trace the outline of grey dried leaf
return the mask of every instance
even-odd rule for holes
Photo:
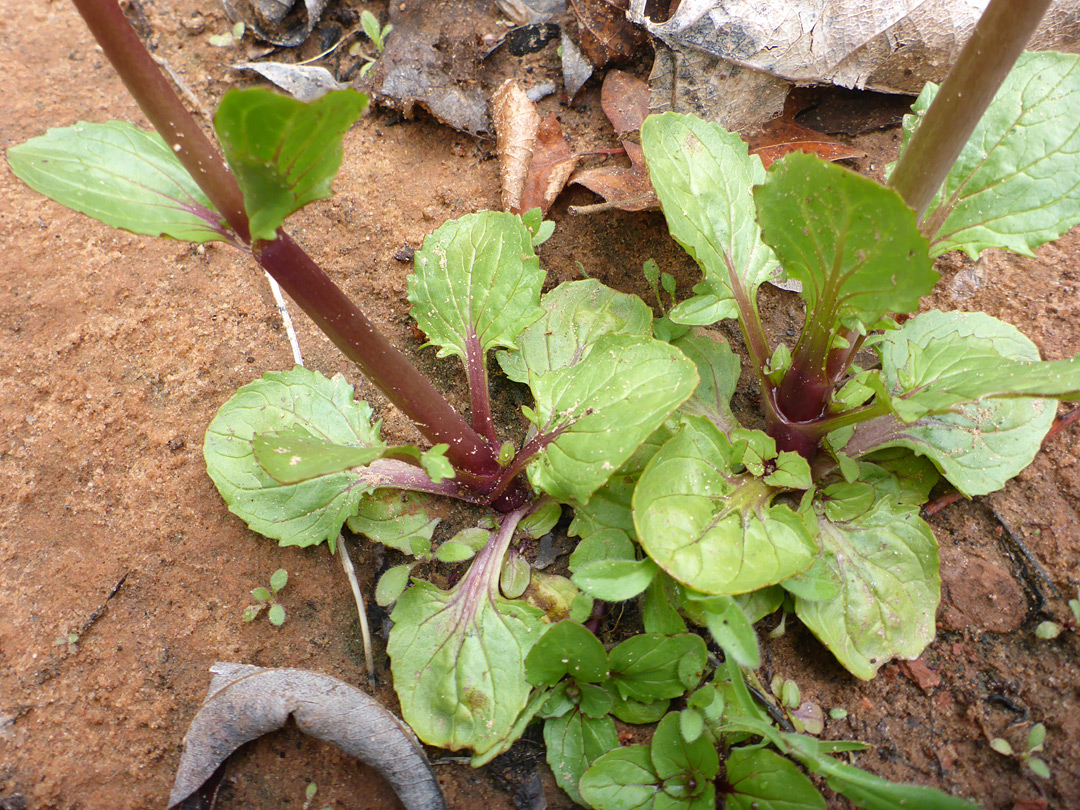
[[[240,19],[261,39],[272,44],[287,47],[296,47],[302,44],[312,32],[322,15],[328,0],[304,0],[305,13],[296,17],[295,22],[289,24],[288,13],[296,4],[294,0],[253,0],[249,3],[241,3],[239,8],[230,0],[225,0],[225,7],[230,19]]]
[[[567,33],[563,30],[561,34],[561,57],[564,82],[568,102],[572,102],[577,93],[593,73],[594,67]]]
[[[346,89],[347,85],[338,82],[326,67],[267,62],[250,62],[230,66],[234,69],[255,71],[274,84],[298,100],[304,102],[314,101],[332,90]]]
[[[645,16],[646,0],[632,0],[628,16],[673,49],[696,50],[797,83],[824,83],[896,93],[918,93],[927,81],[941,81],[989,0],[812,0],[794,3],[787,0],[684,0],[669,20],[658,24]],[[1059,48],[1063,43],[1075,44],[1080,31],[1080,0],[1058,0],[1050,8],[1029,49]]]
[[[168,807],[175,807],[197,790],[238,746],[283,727],[291,714],[301,732],[332,743],[378,771],[394,789],[407,810],[446,810],[444,798],[424,753],[410,728],[367,694],[333,677],[297,669],[271,669],[231,663],[216,663],[211,669],[213,676],[208,695],[185,736],[183,752]]]

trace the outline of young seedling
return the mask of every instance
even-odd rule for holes
[[[272,625],[280,627],[286,619],[286,610],[276,599],[278,593],[287,585],[288,575],[286,569],[278,569],[270,577],[269,588],[263,587],[255,588],[252,592],[252,597],[256,600],[256,604],[248,606],[244,611],[242,617],[244,622],[252,622],[260,615],[263,610],[267,610],[268,619]]]
[[[1064,631],[1071,631],[1075,632],[1080,625],[1080,589],[1077,598],[1071,599],[1067,603],[1072,616],[1061,623],[1048,620],[1040,623],[1035,630],[1036,636],[1041,639],[1048,640],[1056,638]]]
[[[1045,761],[1035,755],[1043,750],[1046,737],[1046,729],[1042,723],[1036,723],[1030,730],[1023,751],[1016,752],[1008,741],[1003,738],[993,738],[990,744],[992,749],[1003,756],[1016,758],[1022,765],[1027,767],[1032,773],[1044,779],[1049,779],[1051,775],[1049,767]]]
[[[447,590],[413,577],[414,562],[400,563],[378,585],[380,602],[395,602],[388,652],[403,715],[425,743],[472,752],[477,765],[506,750],[534,718],[542,717],[561,784],[597,809],[614,806],[624,789],[655,797],[640,807],[712,807],[719,769],[716,748],[752,737],[770,745],[729,751],[721,792],[766,797],[766,770],[815,807],[823,801],[789,756],[859,800],[873,793],[910,806],[967,807],[922,787],[889,785],[830,756],[856,747],[777,729],[749,697],[740,668],[759,666],[755,621],[787,604],[853,674],[868,679],[890,658],[918,656],[932,638],[940,586],[936,540],[918,510],[940,475],[969,497],[998,489],[1032,460],[1054,416],[1053,400],[1080,398],[1080,360],[1041,362],[1033,344],[1013,327],[979,313],[926,312],[909,318],[936,281],[932,259],[948,250],[1001,247],[1027,253],[1080,221],[1080,57],[1027,53],[997,89],[1040,15],[994,0],[942,92],[927,86],[908,121],[892,189],[806,155],[791,155],[766,171],[737,136],[698,119],[672,114],[648,118],[641,132],[645,157],[672,236],[687,248],[705,274],[694,295],[657,318],[643,301],[588,280],[563,283],[547,293],[536,249],[554,229],[536,210],[521,216],[488,212],[445,223],[424,241],[407,286],[414,319],[441,356],[459,358],[470,390],[467,422],[288,237],[281,225],[288,214],[327,194],[341,159],[341,137],[366,104],[354,91],[333,92],[309,106],[259,90],[228,93],[214,118],[227,169],[164,81],[112,1],[75,0],[92,30],[161,136],[122,125],[76,125],[8,150],[11,167],[33,187],[120,228],[199,241],[217,239],[245,248],[417,427],[431,446],[390,445],[350,385],[303,368],[264,374],[224,403],[207,431],[204,452],[209,473],[231,509],[254,530],[288,545],[334,544],[343,525],[418,561],[471,562]],[[782,276],[801,282],[807,320],[794,347],[770,339],[756,310],[759,285]],[[730,346],[698,328],[737,318],[752,372],[761,387],[765,431],[742,426],[730,408],[742,361]],[[566,506],[573,511],[571,580],[531,569],[515,545],[552,529]],[[640,600],[645,633],[606,651],[582,626],[598,601]],[[530,389],[527,434],[508,431],[493,418],[487,362],[492,351],[507,378]],[[434,545],[428,498],[446,496],[493,511],[485,529]],[[610,742],[611,717],[658,724],[652,744],[598,754]],[[686,625],[702,627],[725,654],[706,692],[702,639]],[[674,298],[674,283],[649,266],[648,282]],[[668,713],[668,702],[692,691],[683,710]]]
[[[368,10],[364,10],[361,15],[361,25],[365,34],[375,48],[377,53],[381,54],[385,49],[386,39],[393,29],[392,23],[380,28],[378,20],[373,13]],[[359,55],[365,62],[360,71],[360,77],[365,76],[374,65],[376,58],[364,52],[362,43],[357,42],[349,48],[349,54],[355,56]]]

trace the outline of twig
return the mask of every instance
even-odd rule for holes
[[[1036,580],[1041,580],[1049,589],[1055,597],[1061,597],[1060,591],[1038,560],[1004,518],[991,505],[990,513],[1002,528],[1010,543],[1005,545],[1011,556],[1018,563],[1029,590],[1036,596],[1036,607],[1040,609],[1044,608],[1047,602],[1046,597]],[[1019,560],[1017,555],[1014,551],[1019,553]]]
[[[358,612],[369,684],[371,688],[375,689],[375,672],[370,634],[363,597],[358,583],[353,565],[346,549],[344,536],[339,534],[337,543],[342,565],[351,587]]]
[[[293,353],[294,363],[299,366],[305,366],[302,357],[293,323],[279,285],[273,277],[266,273],[269,284],[279,313],[283,321]]]
[[[963,495],[958,491],[954,490],[930,502],[924,506],[921,513],[921,518],[926,519],[935,515],[946,507],[963,499]]]
[[[1069,412],[1055,421],[1042,441],[1042,446],[1045,447],[1047,443],[1075,422],[1080,418],[1080,406],[1076,406]]]

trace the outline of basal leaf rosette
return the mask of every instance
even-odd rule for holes
[[[512,349],[522,330],[543,315],[539,302],[544,273],[533,250],[532,237],[519,216],[500,212],[482,212],[446,222],[427,237],[415,258],[415,271],[408,279],[408,295],[413,315],[431,343],[439,347],[439,357],[456,355],[467,363],[481,363],[485,351],[498,347]]]
[[[552,371],[531,382],[537,408],[528,415],[540,432],[544,448],[527,469],[533,487],[559,500],[587,503],[594,492],[605,483],[692,393],[699,382],[694,364],[677,349],[653,338],[631,335],[605,335],[596,341],[589,356],[574,366]]]
[[[366,402],[353,400],[353,387],[340,375],[330,379],[300,366],[287,372],[271,372],[239,389],[221,408],[205,432],[204,455],[210,476],[232,512],[245,521],[252,530],[279,541],[281,545],[313,545],[325,541],[334,543],[346,518],[356,513],[361,498],[373,490],[356,469],[347,469],[292,483],[283,483],[271,476],[257,459],[253,445],[257,436],[284,436],[338,447],[348,461],[369,457],[368,450],[383,448],[377,425],[371,425],[371,408]]]
[[[795,595],[796,614],[849,671],[860,678],[871,679],[880,667],[894,658],[916,659],[935,636],[934,618],[940,595],[938,546],[930,527],[919,517],[919,505],[902,503],[872,483],[870,505],[858,514],[840,499],[837,510],[823,508],[819,518],[820,561],[835,583],[833,596],[817,600]]]
[[[906,447],[929,458],[959,491],[970,497],[995,491],[1031,463],[1055,416],[1054,398],[1075,399],[1080,395],[1080,359],[1042,362],[1033,343],[1012,326],[984,314],[927,312],[907,321],[901,329],[886,334],[878,349],[882,359],[882,381],[892,414],[859,424],[843,452],[862,454],[881,447]]]
[[[508,517],[499,531],[478,554],[463,579],[449,592],[418,579],[398,600],[391,617],[396,622],[386,646],[404,719],[425,743],[452,750],[471,749],[480,757],[510,745],[517,721],[529,702],[531,687],[526,677],[525,658],[547,628],[543,611],[524,602],[504,599],[499,593],[500,572],[517,520]]]
[[[705,594],[742,594],[775,584],[810,567],[818,549],[804,516],[785,503],[773,503],[785,488],[810,488],[809,465],[794,453],[777,454],[774,441],[758,431],[742,431],[746,436],[733,443],[706,418],[687,416],[679,433],[662,447],[646,468],[633,495],[633,515],[639,541],[649,556],[674,579]]]
[[[704,323],[737,316],[736,291],[748,296],[777,270],[777,261],[761,239],[751,189],[765,180],[765,171],[759,158],[748,154],[748,146],[738,135],[694,116],[667,113],[647,118],[641,129],[642,144],[652,184],[660,201],[671,234],[700,265],[711,292],[683,303],[671,313],[677,322],[679,310],[693,309],[697,314],[694,323]],[[699,309],[711,312],[711,318],[701,319]]]

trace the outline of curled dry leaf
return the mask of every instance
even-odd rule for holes
[[[503,83],[492,97],[492,116],[495,128],[502,184],[502,201],[504,210],[513,210],[518,208],[527,179],[540,124],[540,117],[533,102],[529,100],[523,87],[514,80],[510,79]]]
[[[751,154],[757,154],[766,169],[774,162],[792,152],[800,151],[814,154],[828,161],[834,161],[864,157],[865,153],[818,132],[791,121],[781,118],[769,122],[757,132],[746,137]]]
[[[226,0],[225,7],[230,18],[242,20],[259,38],[274,45],[289,47],[297,47],[305,41],[321,18],[328,0],[306,0],[300,5],[293,0],[253,0],[234,4],[231,0]],[[301,5],[304,11],[299,11]]]
[[[237,70],[253,70],[298,100],[306,103],[316,100],[331,91],[343,89],[347,86],[336,81],[333,75],[325,67],[267,62],[249,62],[230,66]]]
[[[168,807],[175,807],[200,788],[229,755],[242,744],[282,727],[291,714],[301,732],[332,743],[377,770],[394,789],[407,810],[445,810],[446,804],[424,753],[410,729],[370,696],[336,678],[298,669],[271,669],[220,662],[210,669],[214,675],[206,700],[194,718],[184,740],[184,748]]]

